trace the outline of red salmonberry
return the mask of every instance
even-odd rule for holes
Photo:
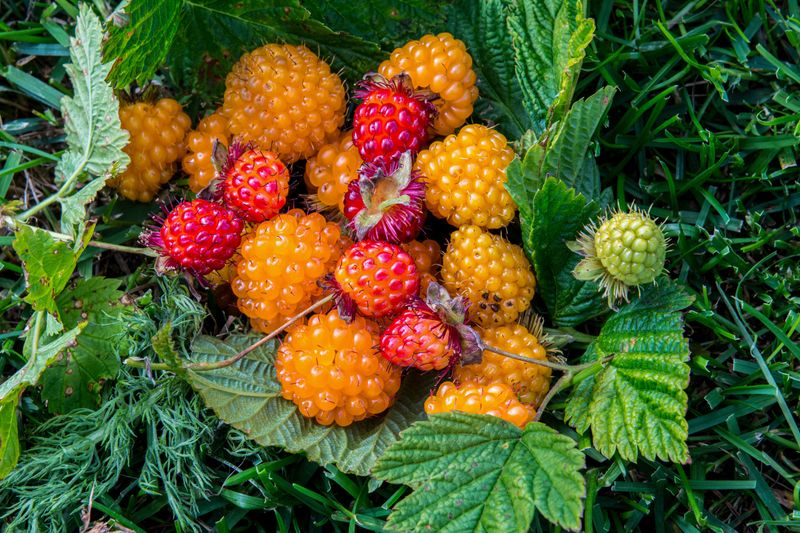
[[[435,107],[419,94],[415,94],[408,74],[402,73],[389,80],[378,74],[368,75],[359,85],[356,96],[362,100],[355,110],[354,119],[353,140],[363,160],[367,162],[387,164],[404,152],[409,151],[414,155],[420,151],[428,140],[428,127],[435,114]]]
[[[460,353],[460,337],[453,327],[442,320],[439,315],[423,302],[419,302],[399,314],[382,334],[380,344],[382,355],[389,361],[399,366],[407,367],[412,366],[424,371],[441,370],[447,367],[452,359]]]
[[[285,204],[289,189],[289,171],[274,153],[255,149],[245,149],[238,147],[232,147],[229,156],[229,162],[222,188],[224,202],[249,222],[257,223],[274,217]]]
[[[334,272],[335,286],[340,295],[340,302],[344,316],[352,316],[355,307],[362,315],[375,318],[389,316],[397,313],[410,298],[416,295],[419,288],[420,279],[413,259],[397,245],[384,242],[362,241],[350,247],[340,259]]]
[[[170,211],[165,219],[154,218],[161,223],[160,227],[143,234],[143,241],[160,252],[163,258],[160,266],[167,269],[183,269],[196,275],[201,276],[223,268],[236,251],[240,243],[244,222],[231,210],[221,205],[201,199],[197,199],[190,202],[182,202]]]

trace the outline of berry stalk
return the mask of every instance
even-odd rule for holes
[[[546,406],[552,399],[559,392],[572,384],[581,381],[590,375],[598,372],[602,366],[613,359],[613,355],[587,363],[575,365],[564,365],[546,360],[542,360],[525,357],[481,342],[481,349],[488,351],[507,357],[529,363],[546,367],[564,372],[562,375],[550,389],[542,400],[537,409],[533,420],[538,422]]]
[[[229,358],[211,363],[190,363],[182,366],[182,368],[197,371],[209,371],[229,366],[237,362],[256,349],[277,336],[297,321],[309,313],[321,307],[334,299],[334,294],[329,294],[291,318],[267,335],[263,337],[244,350]],[[166,363],[158,363],[148,364],[148,361],[140,358],[127,358],[124,362],[126,365],[137,368],[146,368],[152,370],[173,370],[172,366]]]

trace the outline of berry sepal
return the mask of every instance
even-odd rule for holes
[[[359,179],[350,183],[344,199],[344,213],[348,221],[348,227],[355,233],[358,240],[386,241],[395,244],[409,242],[419,234],[425,219],[425,186],[420,173],[413,169],[412,152],[406,151],[395,161],[388,165],[364,164],[359,171]]]
[[[466,323],[469,301],[461,296],[451,296],[443,286],[435,281],[428,286],[425,305],[438,315],[449,330],[455,356],[451,362],[451,366],[457,363],[466,364],[475,364],[481,361],[484,345],[477,331]]]
[[[323,290],[331,292],[333,296],[334,305],[338,312],[340,318],[349,324],[353,321],[357,313],[358,309],[357,303],[350,295],[345,292],[332,274],[329,274],[318,281],[318,284]]]

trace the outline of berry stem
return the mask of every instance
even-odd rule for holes
[[[142,255],[150,257],[159,257],[158,253],[154,250],[147,248],[126,246],[103,242],[102,241],[90,240],[85,245],[107,250]],[[18,230],[18,224],[23,223],[10,217],[0,217],[0,228],[6,227],[12,231]],[[67,234],[36,227],[35,228],[49,234],[56,239],[68,242],[75,242],[75,238]]]
[[[329,294],[304,310],[291,318],[267,335],[263,337],[244,350],[229,358],[211,363],[190,363],[182,366],[183,368],[195,371],[210,371],[226,367],[234,364],[256,349],[277,336],[294,323],[309,313],[321,307],[334,299],[334,294]],[[173,370],[172,366],[166,363],[153,363],[148,366],[145,360],[137,358],[128,358],[123,362],[129,366],[139,368],[148,368],[152,370]]]
[[[547,405],[556,394],[568,386],[571,382],[574,374],[570,372],[567,372],[562,375],[550,389],[537,408],[533,421],[539,421]]]
[[[563,365],[558,363],[554,363],[548,360],[543,360],[530,358],[506,351],[496,347],[483,343],[482,344],[482,348],[487,351],[493,352],[503,356],[522,361],[546,367],[568,373],[573,371],[576,367],[568,365]]]
[[[150,257],[159,257],[158,253],[150,248],[134,247],[103,242],[102,241],[90,240],[86,245],[106,250],[142,255]],[[42,230],[45,231],[57,239],[70,242],[74,242],[74,238],[69,235],[48,230]]]

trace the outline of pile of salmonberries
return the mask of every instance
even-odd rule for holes
[[[382,413],[392,406],[404,375],[410,372],[437,372],[441,384],[424,405],[428,414],[454,410],[496,416],[521,427],[533,420],[550,387],[551,368],[540,322],[529,318],[537,280],[523,249],[508,240],[506,228],[516,217],[517,207],[506,189],[506,170],[516,153],[502,133],[481,124],[466,124],[478,94],[472,60],[463,42],[446,33],[409,42],[364,77],[349,96],[337,72],[305,46],[269,44],[241,56],[228,75],[222,105],[200,121],[194,130],[177,100],[132,104],[121,109],[122,124],[130,133],[131,166],[113,182],[125,198],[149,202],[178,169],[180,159],[194,198],[178,203],[165,200],[164,213],[142,239],[160,252],[159,268],[185,271],[202,284],[227,289],[254,330],[282,339],[274,362],[283,397],[319,424],[345,426]],[[664,239],[659,227],[643,212],[619,214],[581,236],[580,251],[586,257],[575,274],[611,285],[613,295],[624,294],[624,288],[653,280],[664,267]],[[348,97],[356,103],[353,114],[346,113]]]

